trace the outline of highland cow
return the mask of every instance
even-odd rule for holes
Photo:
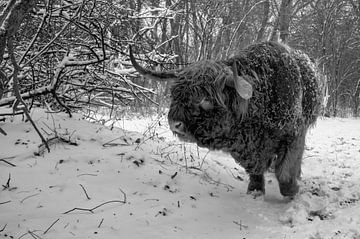
[[[251,45],[239,52],[236,56],[224,61],[211,61],[207,60],[195,62],[181,70],[157,72],[152,70],[142,68],[135,60],[130,47],[130,58],[135,69],[141,74],[149,78],[159,80],[174,80],[171,90],[171,103],[168,115],[168,121],[171,129],[181,140],[195,142],[201,147],[228,152],[246,171],[249,175],[248,193],[260,192],[265,193],[264,173],[273,163],[275,170],[275,174],[279,183],[280,191],[283,196],[293,196],[298,192],[299,188],[297,181],[301,173],[301,163],[304,150],[305,139],[308,128],[314,124],[319,113],[321,104],[321,83],[314,64],[306,54],[279,43],[273,42],[263,42]]]

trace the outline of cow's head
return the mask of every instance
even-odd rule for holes
[[[218,144],[215,141],[227,136],[238,119],[243,116],[246,112],[248,100],[252,97],[252,91],[251,78],[245,75],[239,76],[236,64],[229,66],[224,62],[206,61],[198,61],[178,71],[161,71],[161,72],[145,69],[138,64],[135,59],[130,48],[130,58],[134,67],[139,73],[148,78],[160,81],[164,81],[173,80],[171,91],[171,103],[168,116],[169,125],[172,132],[185,141],[193,141],[202,146],[209,146]]]

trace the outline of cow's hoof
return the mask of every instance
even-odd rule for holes
[[[297,193],[298,193],[299,189],[299,187],[297,183],[296,179],[293,179],[288,182],[279,182],[280,192],[283,196],[290,198],[294,198]]]
[[[260,191],[256,190],[250,191],[248,189],[247,194],[248,194],[255,199],[259,197],[261,197],[265,195],[265,192],[264,191]]]

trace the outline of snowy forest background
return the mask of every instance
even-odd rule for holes
[[[0,0],[0,239],[127,238],[177,238],[310,239],[360,239],[360,125],[359,121],[360,87],[360,0],[90,0]],[[178,69],[201,59],[225,59],[235,54],[240,49],[252,43],[271,39],[282,41],[309,54],[316,62],[327,83],[327,105],[314,127],[307,134],[299,194],[292,200],[281,196],[275,176],[270,172],[265,174],[266,194],[256,198],[246,193],[249,178],[245,171],[227,154],[202,148],[192,143],[180,142],[170,131],[166,115],[169,105],[169,88],[171,83],[157,82],[139,76],[130,63],[128,46],[132,44],[136,59],[143,66],[158,70]]]
[[[144,113],[162,112],[163,107],[168,104],[168,84],[155,82],[139,77],[130,64],[128,56],[128,45],[133,44],[139,60],[144,66],[155,69],[176,69],[198,60],[207,59],[224,59],[233,55],[240,49],[254,42],[280,39],[292,47],[306,51],[317,63],[327,81],[328,89],[327,93],[328,101],[324,114],[328,116],[358,116],[360,100],[360,0],[354,0],[198,0],[124,0],[47,0],[39,1],[11,0],[0,2],[1,15],[0,20],[0,107],[7,106],[21,110],[26,102],[28,106],[39,105],[45,106],[52,110],[66,110],[70,115],[72,110],[85,109],[90,118],[92,111],[100,109],[114,120],[129,111]]]

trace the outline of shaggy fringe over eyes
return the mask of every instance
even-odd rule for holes
[[[229,108],[233,112],[239,117],[240,117],[246,113],[248,104],[248,101],[243,99],[236,93],[235,89],[227,87],[225,91],[225,87],[226,82],[229,78],[232,79],[233,75],[230,69],[227,65],[222,62],[208,61],[201,61],[193,64],[186,68],[180,72],[180,77],[177,83],[178,85],[185,83],[190,86],[191,94],[196,98],[197,96],[201,102],[200,98],[204,96],[204,91],[208,96],[210,101],[212,100],[219,106],[225,108]],[[188,90],[185,94],[189,94]]]

